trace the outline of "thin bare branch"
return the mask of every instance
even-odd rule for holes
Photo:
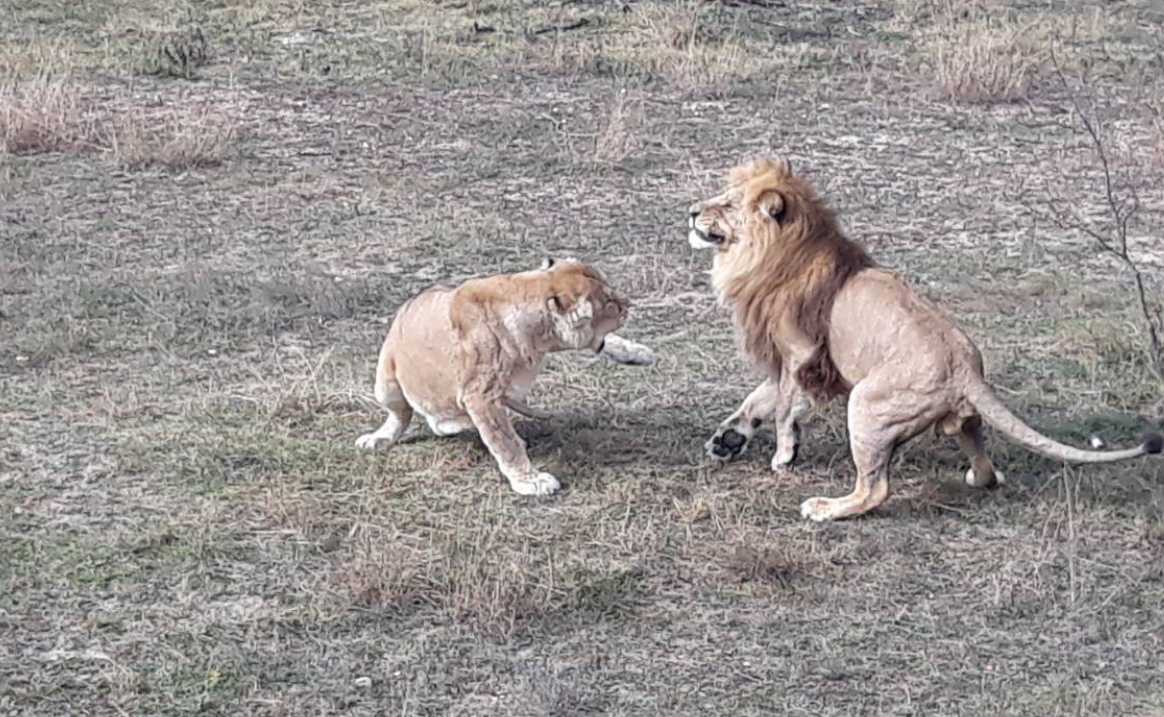
[[[1078,120],[1090,140],[1103,172],[1103,190],[1112,220],[1112,228],[1106,232],[1100,232],[1074,214],[1067,212],[1050,201],[1045,202],[1051,221],[1062,228],[1075,230],[1092,238],[1100,250],[1114,255],[1132,272],[1141,313],[1147,328],[1152,362],[1158,372],[1164,369],[1164,349],[1160,336],[1164,331],[1164,323],[1157,310],[1155,317],[1149,303],[1142,272],[1129,253],[1129,225],[1141,209],[1140,197],[1134,186],[1125,181],[1127,196],[1119,197],[1111,165],[1103,138],[1099,116],[1093,94],[1087,93],[1089,113],[1075,88],[1068,80],[1053,47],[1050,54],[1054,72],[1066,91]],[[1088,84],[1082,77],[1080,83],[1086,92]]]

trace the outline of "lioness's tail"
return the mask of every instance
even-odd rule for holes
[[[1090,451],[1067,446],[1037,432],[1012,413],[1000,400],[988,384],[979,379],[974,382],[967,391],[967,399],[989,424],[1023,447],[1047,457],[1070,463],[1108,463],[1134,458],[1149,454],[1160,454],[1164,449],[1164,436],[1157,432],[1145,432],[1141,444],[1134,448],[1111,451]]]

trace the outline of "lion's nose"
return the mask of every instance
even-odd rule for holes
[[[702,207],[701,203],[697,202],[689,206],[688,211],[692,217],[697,216],[702,212]]]

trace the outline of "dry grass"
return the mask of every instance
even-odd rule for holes
[[[206,167],[221,164],[235,136],[235,126],[232,120],[214,109],[187,105],[161,114],[141,108],[135,99],[126,96],[104,97],[99,103],[85,97],[87,86],[70,79],[67,71],[43,70],[27,78],[15,78],[0,82],[0,151],[11,154],[36,154],[56,152],[102,154],[125,168],[134,169],[156,166],[172,169]]]
[[[744,460],[722,468],[705,461],[700,445],[759,379],[741,358],[707,281],[708,258],[687,251],[682,210],[739,159],[770,147],[787,151],[879,261],[940,299],[978,341],[1004,401],[1047,433],[1082,446],[1094,433],[1116,448],[1164,416],[1160,385],[1139,361],[1120,279],[1064,233],[1030,221],[1014,198],[1019,180],[1077,174],[1081,212],[1093,212],[1086,173],[1062,161],[1061,98],[1030,82],[1023,104],[915,101],[935,30],[984,18],[948,18],[949,3],[929,3],[905,26],[886,4],[526,2],[323,4],[286,0],[208,4],[196,19],[212,50],[194,73],[141,74],[134,30],[177,27],[186,5],[175,2],[20,3],[0,29],[8,78],[31,83],[56,51],[16,53],[33,30],[74,38],[57,103],[79,108],[43,140],[63,149],[3,154],[0,174],[0,714],[499,715],[1006,715],[1159,715],[1164,704],[1159,678],[1164,507],[1159,461],[1068,470],[993,439],[990,450],[1010,480],[1001,491],[970,491],[956,445],[925,435],[898,453],[888,504],[861,520],[808,526],[795,509],[806,496],[842,494],[853,481],[840,402],[805,422],[801,461],[789,474],[770,473],[771,435],[760,435]],[[548,253],[595,260],[634,300],[626,334],[657,349],[660,365],[632,371],[582,354],[554,356],[530,401],[555,417],[517,423],[535,464],[560,476],[565,489],[547,500],[513,496],[476,437],[433,438],[422,424],[388,453],[356,452],[351,441],[383,418],[369,400],[376,352],[394,308],[426,286],[480,273],[526,268]],[[1158,115],[1132,102],[1137,86],[1119,74],[1101,99],[1126,153],[1157,131]],[[1149,9],[1130,6],[1102,49],[1123,58],[1156,41]],[[111,171],[111,167],[194,166],[229,158],[207,172]],[[1063,10],[1063,23],[1079,15],[1079,53],[1091,61],[1087,12]],[[1164,164],[1135,164],[1146,187],[1164,186]],[[1027,27],[1044,11],[1013,6],[1004,26]],[[1144,191],[1145,208],[1158,209],[1160,193]]]
[[[78,85],[73,79],[70,56],[59,48],[46,54],[43,47],[36,52],[34,67],[26,63],[7,63],[0,67],[0,151],[15,154],[27,154],[85,149],[91,145],[95,132],[94,119],[80,100]]]
[[[639,133],[637,129],[643,122],[643,108],[641,102],[628,101],[625,88],[616,94],[609,104],[609,109],[600,131],[594,139],[593,158],[600,163],[618,164],[632,154],[639,145]]]
[[[65,79],[40,76],[32,80],[18,83],[10,80],[0,85],[0,143],[6,153],[29,153],[59,151],[72,146],[77,140],[77,129],[74,124],[78,111],[75,93]]]
[[[1025,98],[1042,67],[1043,50],[1030,39],[1032,27],[1000,22],[993,19],[984,18],[970,21],[955,21],[940,27],[928,41],[927,50],[930,58],[934,96],[940,99],[953,99],[970,102],[1009,102]]]
[[[680,89],[691,91],[720,89],[738,79],[748,69],[747,52],[734,30],[716,15],[719,6],[692,0],[677,2],[649,2],[635,5],[627,16],[631,34],[625,51],[648,73],[664,77]]]
[[[217,166],[222,163],[235,135],[234,125],[220,114],[206,108],[192,113],[175,112],[159,118],[142,115],[111,131],[108,148],[117,163],[129,169],[156,167],[180,169]]]
[[[147,98],[120,87],[109,91],[84,78],[76,48],[60,43],[39,43],[23,55],[0,53],[0,152],[12,154],[36,154],[56,152],[100,154],[129,169],[159,166],[174,169],[220,165],[235,135],[235,121],[217,108],[184,97],[166,110],[149,107]],[[183,71],[154,69],[159,73],[191,77],[194,49],[178,53],[188,60]]]

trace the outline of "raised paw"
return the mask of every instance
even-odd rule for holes
[[[716,433],[705,445],[708,455],[719,460],[730,460],[740,455],[746,447],[749,438],[732,427],[721,427]]]
[[[602,345],[599,350],[599,354],[617,363],[636,366],[646,366],[654,364],[656,360],[654,352],[648,347],[613,334],[608,334],[604,339]]]
[[[511,481],[511,487],[517,493],[523,495],[548,495],[557,492],[560,488],[560,483],[554,476],[548,473],[542,472],[532,478],[524,480],[517,480]]]
[[[833,519],[833,507],[835,499],[820,497],[814,497],[806,500],[801,504],[800,511],[802,517],[817,522],[821,522]]]

